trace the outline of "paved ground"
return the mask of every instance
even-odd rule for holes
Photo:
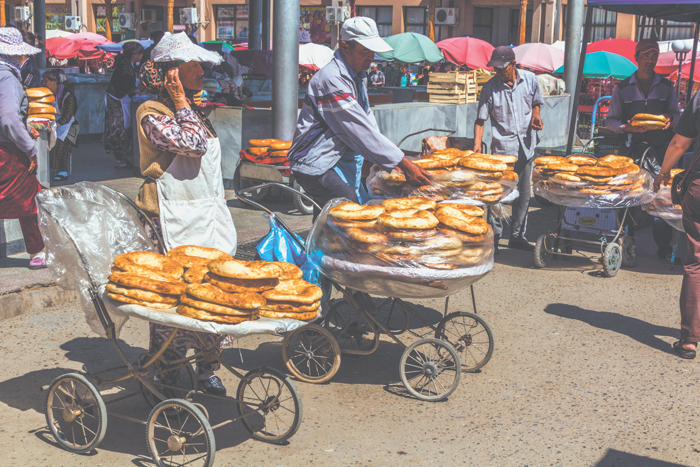
[[[700,440],[693,428],[698,364],[675,357],[670,346],[677,336],[678,320],[677,306],[682,270],[656,259],[649,227],[638,232],[639,265],[633,270],[623,270],[614,278],[602,278],[597,256],[554,261],[549,269],[535,271],[531,253],[503,250],[493,271],[475,286],[478,311],[492,326],[497,345],[491,362],[477,374],[464,374],[459,388],[446,402],[428,403],[412,399],[400,384],[397,366],[403,348],[384,338],[376,354],[361,358],[343,357],[340,371],[328,385],[296,383],[303,402],[304,418],[299,432],[284,446],[272,446],[250,439],[240,423],[218,430],[216,465],[406,465],[583,466],[700,466]],[[57,376],[86,366],[92,370],[117,364],[117,357],[107,340],[90,332],[77,301],[0,321],[0,351],[5,357],[0,382],[0,466],[151,466],[143,426],[109,417],[106,439],[92,455],[78,456],[59,449],[47,430],[44,415],[45,394],[40,390]],[[239,340],[240,348],[225,351],[224,356],[232,365],[245,371],[265,365],[283,369],[280,337],[264,336]],[[258,238],[267,230],[259,214],[243,208],[235,200],[230,203],[241,239]],[[128,355],[134,359],[147,346],[147,325],[131,319],[120,336]],[[557,209],[532,207],[529,238],[533,239],[553,225]],[[94,170],[91,177],[133,196],[141,181],[128,173],[97,177]],[[109,410],[144,420],[150,409],[140,396],[116,402]],[[412,300],[431,323],[438,323],[444,304],[441,300]],[[0,262],[0,280],[4,285],[12,274],[24,271],[25,259],[18,257]],[[272,203],[297,229],[309,226],[309,218],[292,213],[290,203]],[[464,291],[451,297],[451,311],[472,309],[469,293]],[[119,386],[105,388],[108,401],[138,387],[130,380]],[[235,410],[231,405],[209,407],[214,424]],[[83,158],[86,179],[91,165],[105,165],[109,160]],[[221,373],[230,392],[234,392],[239,380]],[[419,334],[430,334],[430,330],[413,326]]]

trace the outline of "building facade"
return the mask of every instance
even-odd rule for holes
[[[520,19],[520,0],[434,0],[435,8],[455,8],[455,24],[435,26],[435,41],[458,36],[474,36],[496,45],[517,45]],[[245,0],[174,0],[174,26],[181,31],[186,27],[180,24],[179,10],[193,6],[197,7],[200,24],[196,27],[198,40],[221,40],[237,42],[248,42],[248,6]],[[355,0],[356,14],[373,18],[377,23],[380,35],[387,36],[404,32],[429,33],[429,0]],[[668,40],[692,38],[693,24],[671,22],[595,10],[593,18],[592,40],[611,38],[623,38],[635,40],[639,37],[649,37],[653,28],[660,40]],[[167,0],[115,0],[113,4],[113,40],[148,37],[151,31],[165,29],[167,22]],[[104,33],[104,24],[107,19],[104,0],[46,0],[46,29],[63,29],[66,16],[80,16],[84,31]],[[527,41],[551,43],[564,39],[567,1],[561,0],[561,15],[557,15],[557,0],[529,0],[526,27]],[[301,0],[300,39],[330,44],[332,35],[338,31],[325,21],[325,6],[340,3],[344,0]],[[119,12],[132,13],[136,24],[123,29],[118,26]],[[14,23],[14,8],[22,2],[6,3],[6,16],[9,23]]]

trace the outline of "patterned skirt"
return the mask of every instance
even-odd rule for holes
[[[117,161],[127,161],[132,155],[133,150],[132,146],[133,136],[132,128],[125,128],[124,123],[124,115],[121,101],[120,101],[108,95],[106,97],[105,120],[102,142],[106,152],[113,155]]]

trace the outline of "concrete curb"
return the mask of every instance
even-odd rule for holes
[[[62,305],[79,299],[77,292],[69,290],[65,290],[55,285],[49,285],[47,286],[37,286],[6,294],[0,295],[0,320],[16,317],[21,314],[35,312],[45,308]]]

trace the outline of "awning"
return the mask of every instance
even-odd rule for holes
[[[680,0],[666,2],[655,0],[588,0],[588,6],[597,6],[609,11],[657,18],[676,21],[685,22],[691,21],[696,22],[700,21],[700,0]]]

